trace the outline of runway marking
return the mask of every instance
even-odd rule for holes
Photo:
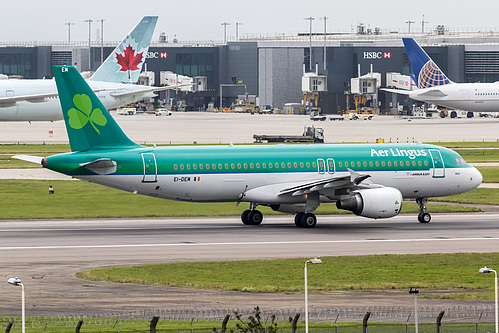
[[[284,241],[280,242],[276,241],[248,242],[204,243],[177,243],[155,244],[126,244],[104,245],[64,245],[42,246],[38,246],[0,247],[0,250],[22,250],[45,249],[69,249],[92,248],[126,248],[149,247],[190,247],[213,246],[235,246],[258,245],[268,245],[315,244],[333,244],[356,243],[381,243],[385,242],[389,243],[404,242],[436,242],[461,241],[492,240],[499,240],[498,237],[491,238],[489,237],[482,237],[478,238],[453,238],[417,239],[404,239],[382,240],[347,240],[325,241]]]

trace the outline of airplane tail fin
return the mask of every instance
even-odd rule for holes
[[[96,95],[83,78],[73,66],[53,66],[53,71],[59,95],[62,110],[72,152],[73,151],[81,151],[101,149],[120,148],[127,148],[142,147],[129,139],[121,129]]]
[[[403,42],[415,77],[415,82],[419,89],[451,84],[452,82],[427,54],[417,43],[413,38],[403,38]]]
[[[138,78],[145,60],[158,17],[156,16],[145,16],[112,52],[96,71],[90,79],[96,81],[114,82],[119,83],[130,82],[134,83],[138,81]]]

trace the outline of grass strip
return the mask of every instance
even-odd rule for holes
[[[26,319],[27,332],[38,332],[65,333],[74,331],[79,319],[84,321],[81,331],[90,333],[143,332],[149,332],[150,319],[95,318],[79,317],[28,317]],[[204,332],[211,333],[215,327],[220,333],[222,325],[222,321],[198,320],[183,321],[179,320],[167,320],[160,318],[157,327],[157,332],[170,333]],[[362,323],[360,318],[359,322],[309,322],[310,331],[332,332],[336,327],[344,329],[348,332],[362,332]],[[414,323],[382,323],[369,321],[368,327],[380,332],[393,333],[405,332],[406,325],[412,333],[414,330]],[[20,323],[21,317],[0,317],[0,329],[4,330],[9,321],[16,322],[10,332],[15,333],[21,332]],[[469,332],[476,330],[476,324],[451,324],[443,323],[443,330],[465,329]],[[227,325],[227,331],[241,332],[235,327],[238,322],[232,313],[227,313],[232,316]],[[433,332],[435,328],[435,323],[419,323],[419,330],[423,332]],[[277,328],[283,332],[291,332],[291,323],[286,321],[278,323]],[[495,324],[479,323],[480,332],[493,331]],[[305,323],[302,319],[296,327],[303,332],[305,328]],[[270,326],[270,319],[264,316],[262,321],[263,326]],[[243,321],[248,322],[247,316],[242,316]]]
[[[244,203],[236,207],[236,203],[198,203],[173,201],[137,195],[95,184],[81,181],[47,180],[0,180],[0,219],[37,219],[70,218],[115,218],[148,217],[182,217],[205,216],[238,216],[249,206]],[[429,212],[438,213],[479,212],[478,208],[449,205],[430,205]],[[316,212],[318,214],[351,214],[348,212],[338,210],[334,204],[322,204]],[[401,213],[418,213],[418,206],[412,202],[405,202]],[[487,202],[499,196],[499,189],[490,189],[490,196],[482,199]],[[267,207],[258,206],[264,215],[275,214],[280,214]],[[55,194],[48,194],[48,185],[53,185]]]
[[[309,291],[407,290],[414,285],[426,291],[454,291],[459,293],[485,290],[491,292],[473,293],[478,299],[493,299],[493,274],[487,276],[478,272],[482,266],[499,267],[499,253],[457,253],[452,254],[385,255],[322,257],[323,265],[315,265],[308,270]],[[158,264],[135,266],[102,268],[78,273],[77,277],[83,279],[127,283],[246,292],[296,293],[304,291],[303,280],[303,267],[305,259],[257,260],[221,262],[193,262]],[[450,297],[448,292],[445,297]]]

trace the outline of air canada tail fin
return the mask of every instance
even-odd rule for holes
[[[73,151],[83,151],[99,149],[133,148],[141,146],[131,141],[121,129],[83,78],[73,66],[53,66],[53,71],[59,95],[62,110],[72,152]]]
[[[403,42],[415,77],[415,82],[419,89],[445,85],[453,83],[447,77],[427,54],[417,43],[413,38],[403,38]]]
[[[145,16],[113,51],[101,65],[90,79],[94,81],[100,81],[121,83],[126,82],[137,82],[143,65],[146,59],[146,57],[158,17],[156,16]]]

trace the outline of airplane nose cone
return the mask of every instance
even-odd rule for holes
[[[473,189],[477,188],[482,182],[483,181],[483,177],[481,173],[474,167],[473,166],[469,174],[469,183],[471,187],[470,190]]]

